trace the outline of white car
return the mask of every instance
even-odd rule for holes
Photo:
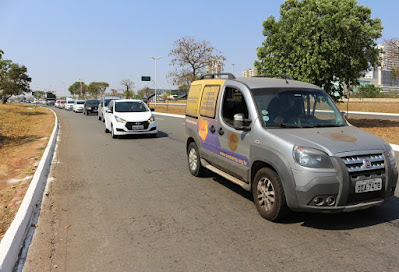
[[[75,100],[73,106],[73,112],[83,112],[83,111],[85,100]]]
[[[150,110],[146,104],[140,100],[132,100],[124,99],[122,100],[112,100],[109,104],[104,116],[105,124],[105,132],[111,132],[113,139],[121,135],[143,134],[147,134],[155,138],[158,132],[157,127],[157,123],[152,113],[153,109]]]
[[[104,123],[104,119],[105,113],[108,108],[109,103],[113,100],[118,100],[121,98],[117,97],[102,97],[100,101],[100,103],[98,107],[98,120],[102,120]]]
[[[74,100],[67,100],[67,101],[65,105],[65,110],[73,110]]]

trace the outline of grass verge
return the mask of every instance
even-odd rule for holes
[[[0,206],[0,239],[2,238],[15,216],[22,201],[30,182],[47,144],[50,136],[54,127],[54,116],[52,112],[44,108],[31,105],[17,104],[14,103],[10,104],[0,104]]]

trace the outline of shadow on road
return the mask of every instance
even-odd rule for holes
[[[330,214],[306,213],[292,212],[286,220],[279,223],[283,224],[295,224],[300,223],[304,227],[326,230],[346,230],[362,228],[376,225],[397,220],[399,217],[399,197],[395,196],[382,205],[364,210],[346,213]],[[252,194],[239,186],[215,174],[211,173],[207,177],[213,177],[214,181],[228,188],[249,201],[253,202]],[[399,228],[399,222],[392,222],[393,225]]]
[[[168,134],[164,132],[160,131],[158,131],[157,136],[154,138],[153,136],[147,135],[126,135],[118,136],[118,139],[122,140],[137,139],[148,139],[163,138],[168,137]]]

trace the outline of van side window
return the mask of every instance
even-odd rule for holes
[[[217,99],[219,94],[220,86],[218,85],[212,85],[210,86],[205,86],[204,89],[201,101],[200,108],[200,115],[205,117],[214,118],[215,118],[216,107],[217,103]]]
[[[222,117],[223,119],[228,125],[233,126],[234,124],[234,115],[237,113],[243,113],[246,119],[249,117],[247,105],[243,96],[240,90],[237,89],[232,87],[226,87],[223,98],[222,109]]]

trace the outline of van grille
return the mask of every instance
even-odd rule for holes
[[[342,158],[347,168],[349,173],[369,171],[371,171],[385,168],[384,162],[384,158],[382,154],[378,154],[374,155],[373,153],[373,155],[351,156]]]
[[[380,178],[384,181],[385,178],[385,167],[384,158],[382,154],[372,154],[368,155],[357,155],[353,156],[341,157],[346,166],[349,173],[350,179],[350,192],[347,201],[346,205],[352,205],[360,203],[366,201],[366,202],[371,201],[377,200],[383,198],[384,190],[384,182],[383,183],[382,190],[363,193],[355,193],[355,185],[357,181],[366,180],[376,178]]]

